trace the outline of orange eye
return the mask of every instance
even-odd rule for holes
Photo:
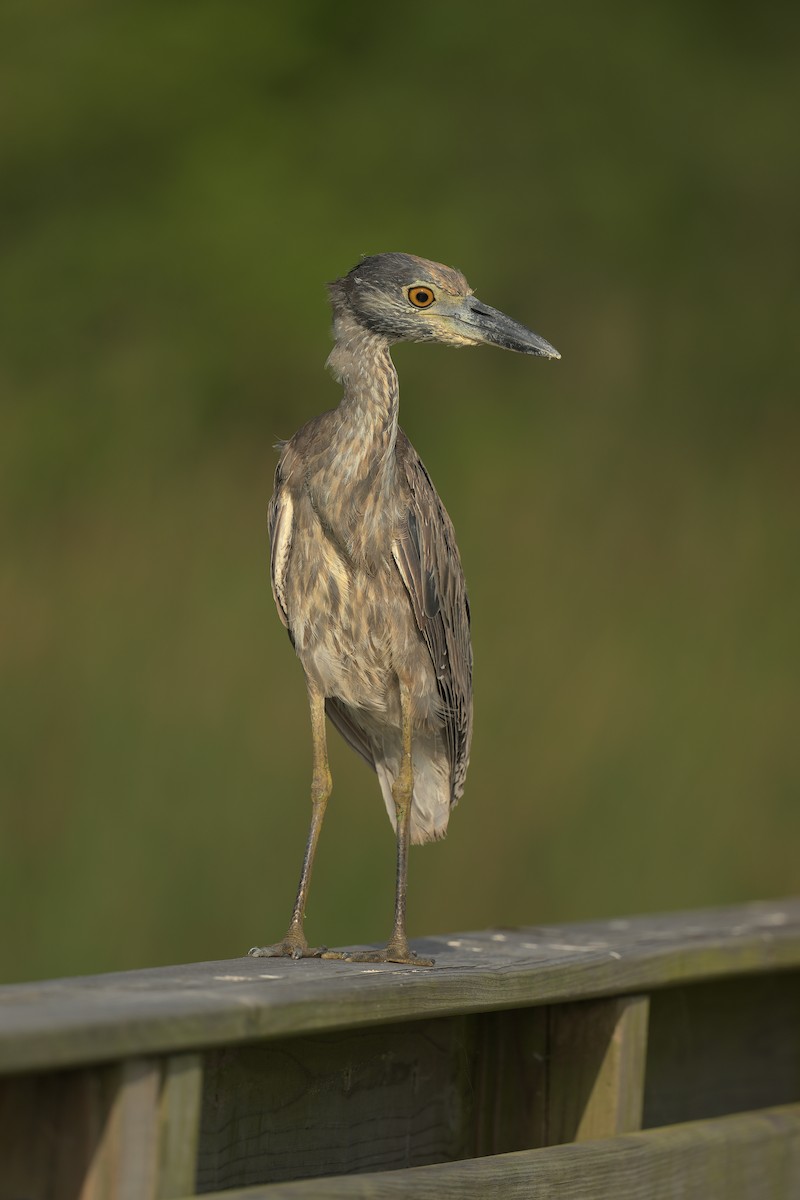
[[[435,298],[433,292],[429,287],[421,286],[414,286],[409,289],[407,295],[411,304],[419,308],[427,308],[434,302]]]

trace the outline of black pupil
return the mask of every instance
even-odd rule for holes
[[[430,293],[423,289],[418,289],[415,293],[414,297],[418,304],[424,305],[430,302]]]

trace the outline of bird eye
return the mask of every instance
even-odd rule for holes
[[[422,286],[414,286],[409,289],[407,295],[411,304],[419,308],[427,308],[434,302],[435,296],[430,288]]]

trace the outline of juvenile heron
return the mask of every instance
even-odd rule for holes
[[[560,354],[538,334],[478,301],[459,271],[411,255],[388,253],[369,257],[330,286],[335,344],[327,364],[344,389],[339,407],[310,420],[283,446],[269,510],[272,588],[277,608],[306,674],[313,744],[312,819],[295,903],[286,937],[276,944],[250,950],[251,956],[333,957],[356,961],[432,964],[412,953],[405,933],[408,845],[444,837],[450,812],[463,793],[472,733],[472,659],[468,597],[452,523],[417,453],[398,425],[398,379],[388,348],[397,341],[433,341],[455,346],[491,344],[522,353],[557,359]],[[304,932],[304,915],[315,852],[332,784],[326,745],[325,713],[340,733],[376,772],[397,843],[394,927],[385,951],[332,951],[309,947]]]

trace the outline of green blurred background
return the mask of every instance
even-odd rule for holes
[[[412,854],[411,935],[729,902],[798,891],[800,820],[798,277],[798,9],[681,2],[623,5],[174,3],[123,5],[7,0],[2,21],[0,349],[2,910],[1,977],[6,980],[236,955],[284,932],[307,828],[310,745],[303,678],[269,595],[265,518],[278,440],[338,398],[322,367],[330,344],[325,284],[367,253],[403,249],[461,267],[481,298],[534,327],[563,352],[557,366],[489,350],[399,347],[403,420],[455,520],[471,593],[476,664],[476,730],[470,780],[446,842]],[[308,936],[334,944],[385,939],[393,894],[393,841],[374,776],[336,739],[331,739],[335,787],[310,898]]]

